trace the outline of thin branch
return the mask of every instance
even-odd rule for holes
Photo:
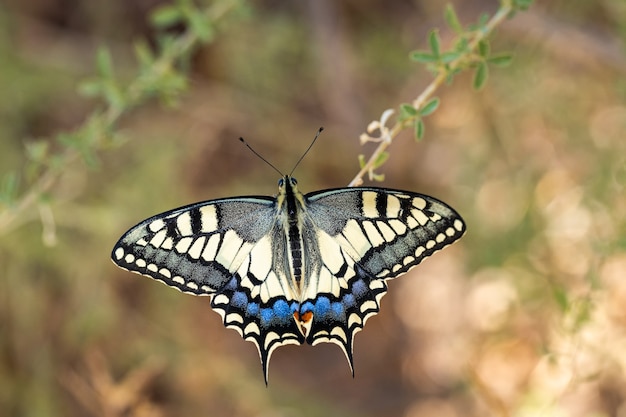
[[[357,186],[363,183],[363,177],[367,174],[372,174],[375,168],[375,164],[378,159],[392,143],[399,133],[407,127],[406,121],[397,121],[385,134],[386,140],[381,140],[378,146],[367,161],[349,184],[349,186]],[[467,54],[463,54],[454,60],[450,62],[447,70],[441,69],[438,74],[419,96],[414,100],[412,104],[415,109],[421,109],[447,79],[450,73],[460,68],[467,61]],[[508,2],[503,2],[503,4],[492,18],[483,26],[482,30],[478,30],[474,32],[473,37],[468,44],[468,51],[472,52],[476,50],[480,42],[489,36],[498,25],[502,23],[513,10],[512,5]],[[386,129],[383,125],[379,129]]]

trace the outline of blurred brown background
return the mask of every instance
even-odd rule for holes
[[[428,30],[439,26],[444,45],[452,37],[443,20],[444,3],[424,1],[311,0],[302,2],[259,1],[248,5],[246,15],[221,30],[213,43],[193,55],[189,90],[172,109],[151,102],[124,116],[120,127],[127,143],[100,154],[99,165],[89,169],[79,162],[69,164],[48,198],[56,230],[44,234],[38,216],[20,218],[16,228],[0,236],[0,416],[443,416],[626,416],[626,97],[626,3],[622,0],[543,0],[497,29],[491,48],[516,54],[511,67],[492,69],[485,89],[472,91],[470,74],[463,74],[439,91],[440,109],[426,120],[426,139],[416,144],[407,131],[392,146],[383,186],[425,192],[447,201],[465,217],[469,231],[461,241],[391,284],[380,312],[355,339],[355,379],[336,345],[288,346],[274,352],[269,387],[265,387],[255,347],[224,327],[206,298],[195,298],[116,268],[108,259],[113,244],[128,227],[154,214],[195,201],[235,195],[276,193],[277,174],[238,143],[241,135],[282,171],[289,172],[320,126],[326,131],[295,173],[304,192],[346,185],[358,170],[357,155],[373,149],[359,146],[358,135],[386,109],[413,100],[432,79],[423,67],[408,60],[409,51],[425,47]],[[137,38],[154,39],[147,17],[157,0],[4,0],[0,5],[0,173],[23,167],[25,143],[74,129],[99,103],[78,96],[77,83],[93,74],[97,46],[110,46],[120,78],[134,73],[133,43]],[[453,1],[463,25],[474,23],[482,12],[494,13],[497,1]]]

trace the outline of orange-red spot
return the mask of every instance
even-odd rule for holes
[[[300,313],[296,311],[293,314],[294,319],[299,322],[303,323],[307,323],[312,319],[313,315],[312,311],[308,311],[301,315]]]

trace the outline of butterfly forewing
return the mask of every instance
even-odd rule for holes
[[[211,305],[222,317],[225,325],[238,331],[243,338],[254,342],[258,349],[266,381],[271,354],[278,347],[289,344],[332,342],[342,347],[352,370],[352,348],[355,334],[363,328],[367,319],[379,311],[381,299],[387,291],[386,280],[399,276],[433,253],[458,239],[466,229],[460,216],[444,203],[426,195],[381,188],[345,188],[314,192],[304,196],[297,191],[296,181],[287,176],[281,180],[278,197],[242,197],[216,200],[190,205],[155,216],[140,223],[124,234],[113,249],[112,259],[119,267],[157,279],[186,293],[212,296]]]

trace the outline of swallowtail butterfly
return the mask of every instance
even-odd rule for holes
[[[270,358],[275,349],[283,345],[330,342],[342,347],[353,374],[353,339],[368,319],[379,312],[381,299],[387,291],[387,280],[400,276],[429,256],[460,238],[466,229],[463,219],[448,205],[430,196],[385,188],[363,187],[328,189],[303,195],[298,189],[296,179],[287,174],[278,181],[279,190],[277,197],[259,196],[226,198],[196,203],[156,215],[139,223],[124,234],[112,250],[112,260],[121,268],[153,278],[186,293],[211,297],[211,307],[221,315],[225,326],[237,330],[245,340],[252,341],[258,349],[266,383]]]

